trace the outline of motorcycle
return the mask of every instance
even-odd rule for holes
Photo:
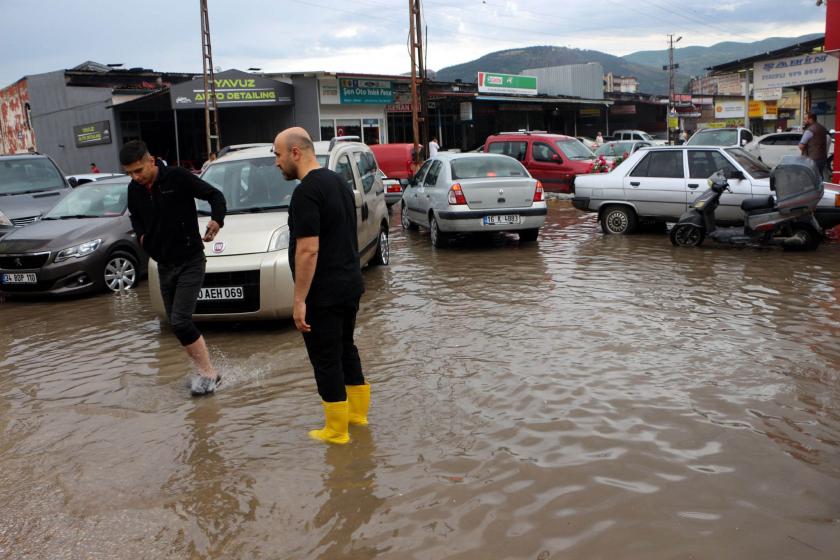
[[[824,189],[817,167],[812,160],[799,156],[785,156],[771,173],[770,188],[776,195],[746,199],[741,204],[744,217],[744,227],[718,227],[715,222],[715,211],[724,192],[730,192],[726,175],[720,169],[708,179],[709,189],[698,197],[670,231],[670,238],[673,246],[688,247],[701,245],[706,237],[723,244],[757,247],[780,246],[786,250],[815,250],[824,238],[824,233],[814,216],[814,211],[822,198]]]

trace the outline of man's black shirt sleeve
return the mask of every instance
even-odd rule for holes
[[[219,190],[192,173],[182,168],[174,167],[170,170],[175,171],[179,174],[178,178],[183,180],[182,185],[186,186],[192,197],[207,201],[211,207],[211,219],[217,222],[223,228],[226,211],[226,202],[223,193]]]

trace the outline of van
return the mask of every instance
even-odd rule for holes
[[[375,157],[379,167],[387,178],[399,180],[402,179],[408,179],[414,175],[414,143],[393,143],[391,144],[377,144],[369,146]]]
[[[536,131],[523,131],[521,132],[506,132],[489,136],[485,142],[484,151],[488,153],[496,153],[510,156],[520,161],[534,178],[540,181],[547,192],[573,193],[575,176],[590,173],[595,155],[575,137]]]

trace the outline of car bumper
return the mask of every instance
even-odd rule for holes
[[[445,232],[466,233],[501,231],[514,231],[539,228],[544,224],[547,213],[547,208],[543,202],[540,206],[529,208],[492,209],[484,210],[473,210],[467,209],[446,211],[437,213],[440,229]],[[503,216],[505,215],[518,215],[521,223],[515,224],[484,225],[484,216]]]
[[[33,269],[0,269],[0,293],[6,296],[39,296],[52,295],[57,296],[87,293],[101,289],[104,281],[102,277],[105,264],[106,254],[102,252],[83,259],[69,259],[60,263],[49,263],[39,268]],[[2,283],[3,275],[7,273],[36,273],[37,283],[18,283],[10,284]]]
[[[396,193],[387,193],[386,191],[385,198],[386,206],[391,207],[402,199],[402,192]]]
[[[572,200],[572,205],[576,208],[580,210],[587,211],[591,211],[590,206],[589,208],[590,202],[590,197],[581,197],[575,196]]]
[[[230,299],[226,300],[199,301],[193,316],[194,321],[234,321],[267,320],[287,318],[292,316],[294,285],[288,261],[288,253],[287,248],[274,252],[243,255],[208,257],[203,287],[243,287],[244,298],[237,300]],[[153,309],[159,317],[165,318],[166,314],[161,295],[157,263],[150,261],[149,272],[150,295]]]

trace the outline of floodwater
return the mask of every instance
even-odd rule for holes
[[[321,426],[322,414],[302,341],[290,323],[206,327],[214,358],[228,376],[216,397],[191,400],[183,383],[190,364],[175,340],[151,314],[147,283],[131,294],[52,302],[0,303],[0,558],[538,559],[839,558],[840,544],[840,244],[827,244],[810,255],[726,248],[674,249],[664,234],[606,237],[591,216],[555,203],[539,243],[521,247],[514,236],[461,242],[444,251],[431,248],[427,232],[401,232],[396,207],[392,215],[392,265],[368,271],[356,336],[373,394],[369,427],[353,427],[349,446],[328,446],[308,439],[307,430]]]

